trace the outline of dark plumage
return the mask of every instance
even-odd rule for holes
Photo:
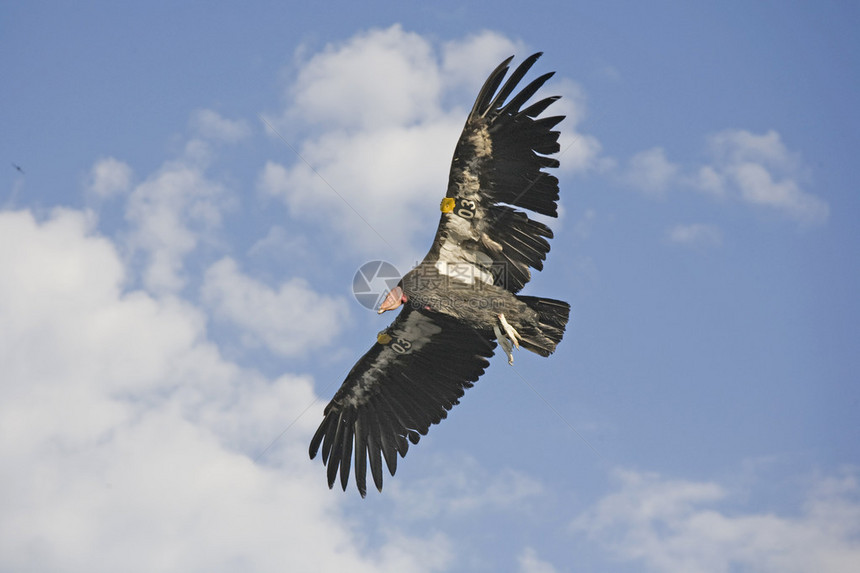
[[[563,116],[539,117],[558,97],[549,97],[522,108],[553,73],[542,75],[514,94],[519,83],[541,54],[529,56],[504,82],[512,57],[501,63],[488,77],[475,102],[455,150],[439,226],[429,253],[417,267],[406,274],[380,307],[380,313],[404,305],[395,321],[377,336],[377,342],[354,366],[324,412],[324,419],[310,442],[310,458],[321,452],[330,488],[338,478],[345,491],[354,454],[356,484],[362,497],[366,495],[366,476],[368,461],[375,486],[382,491],[382,459],[394,476],[398,458],[439,422],[483,373],[498,342],[512,363],[512,344],[547,357],[562,339],[571,307],[559,300],[516,295],[531,278],[530,269],[542,270],[553,232],[544,224],[531,219],[524,210],[557,217],[558,180],[543,170],[560,165],[551,155],[559,151],[557,126]]]

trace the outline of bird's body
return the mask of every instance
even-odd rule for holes
[[[542,332],[547,325],[541,325],[541,313],[550,313],[553,308],[567,316],[569,305],[560,301],[515,295],[503,287],[474,280],[458,280],[437,270],[436,266],[424,263],[418,266],[402,278],[402,295],[413,308],[421,308],[427,311],[445,314],[480,332],[492,333],[499,325],[501,315],[521,337],[516,342],[523,343],[523,347],[546,357],[553,352],[563,333],[563,329],[559,332]],[[543,305],[537,305],[536,301],[543,301]]]
[[[517,294],[531,278],[531,268],[542,270],[552,232],[546,225],[527,216],[526,210],[550,217],[557,217],[558,180],[543,169],[557,167],[558,161],[547,156],[559,152],[558,132],[553,129],[563,117],[537,117],[558,98],[553,96],[523,107],[553,73],[541,75],[514,95],[517,85],[541,54],[535,54],[526,59],[502,85],[511,57],[503,62],[489,75],[470,113],[455,150],[437,233],[427,256],[388,293],[378,312],[403,308],[393,323],[379,334],[372,348],[356,363],[324,411],[324,417],[308,448],[312,459],[321,451],[330,488],[339,474],[342,487],[346,490],[353,454],[356,483],[362,497],[366,492],[366,471],[369,463],[374,484],[382,490],[382,460],[394,476],[398,456],[405,456],[410,442],[415,444],[431,425],[439,422],[485,371],[498,343],[513,364],[513,347],[520,347],[546,357],[553,352],[563,336],[571,308],[566,302]]]

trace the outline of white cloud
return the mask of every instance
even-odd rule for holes
[[[143,276],[146,287],[155,292],[174,293],[184,287],[186,280],[183,271],[183,259],[196,249],[201,240],[207,238],[212,231],[220,226],[223,210],[230,204],[222,185],[207,178],[200,167],[181,161],[167,163],[157,174],[137,186],[130,194],[126,209],[126,219],[130,222],[132,230],[129,236],[129,246],[133,253],[142,252],[146,259]]]
[[[476,74],[475,70],[486,70],[487,74],[497,66],[505,59],[513,55],[523,56],[527,52],[527,48],[521,41],[515,41],[495,32],[485,30],[460,40],[447,41],[442,47],[442,79],[449,87],[461,89],[465,96],[475,98],[486,77]],[[468,114],[468,109],[463,111]]]
[[[462,127],[459,121],[446,121],[411,127],[396,127],[352,133],[326,133],[315,141],[306,142],[301,151],[302,157],[314,166],[314,171],[303,162],[288,168],[274,162],[267,162],[260,176],[258,185],[264,193],[284,199],[293,217],[311,221],[338,232],[339,236],[346,238],[345,246],[378,254],[381,247],[395,252],[409,249],[411,242],[419,233],[425,240],[438,223],[439,201],[444,195],[453,147]]]
[[[577,172],[592,170],[604,171],[612,164],[613,159],[601,156],[602,146],[596,137],[581,132],[577,128],[587,115],[586,95],[584,90],[577,83],[565,78],[552,79],[544,90],[546,95],[562,95],[561,99],[556,102],[547,111],[544,115],[563,115],[566,119],[559,125],[560,133],[559,141],[560,153],[556,156],[560,162],[560,171]]]
[[[113,242],[94,233],[92,217],[77,211],[59,210],[40,223],[28,211],[0,212],[0,443],[0,491],[4,491],[0,519],[0,570],[79,572],[122,571],[276,571],[291,570],[424,572],[441,568],[451,561],[450,544],[442,533],[422,539],[383,531],[372,551],[339,512],[339,497],[328,490],[317,466],[307,461],[306,443],[318,419],[300,413],[316,399],[309,378],[287,374],[273,381],[225,360],[207,338],[203,313],[172,295],[155,298],[145,291],[123,292],[127,272]],[[265,466],[251,459],[292,420],[294,424],[267,454]]]
[[[789,151],[783,143],[779,134],[772,130],[760,136],[745,130],[734,129],[714,134],[709,139],[709,148],[714,160],[714,165],[698,174],[698,182],[704,190],[720,194],[733,193],[745,202],[778,210],[804,224],[816,224],[825,222],[829,214],[829,207],[823,200],[803,190],[800,182],[803,176],[801,162],[798,155]]]
[[[711,247],[718,246],[722,243],[722,233],[720,229],[714,225],[694,223],[695,224],[678,224],[667,231],[667,239],[673,243],[688,246],[707,246]]]
[[[711,165],[702,165],[691,179],[691,183],[695,188],[712,195],[717,198],[721,198],[725,196],[725,176],[719,172]]]
[[[549,562],[539,559],[534,549],[528,546],[518,557],[519,573],[557,573],[557,569]]]
[[[669,187],[675,182],[679,171],[679,166],[667,160],[664,149],[658,147],[637,153],[630,159],[625,176],[626,180],[634,187],[643,191],[648,194],[659,197],[664,196]]]
[[[241,273],[235,260],[223,257],[206,271],[202,288],[202,299],[213,308],[215,316],[233,323],[242,329],[249,343],[255,345],[263,343],[272,351],[285,356],[304,354],[309,348],[326,345],[332,341],[348,318],[347,306],[344,300],[317,294],[303,279],[291,279],[274,289]]]
[[[301,258],[313,257],[312,243],[306,235],[296,236],[280,225],[274,225],[267,231],[265,236],[254,243],[248,250],[248,255],[254,257],[267,257],[270,261],[274,258],[286,259],[294,261]]]
[[[829,212],[828,206],[822,200],[802,191],[796,181],[786,178],[779,181],[774,181],[773,177],[767,169],[761,165],[754,163],[742,163],[731,168],[727,173],[732,177],[740,190],[742,199],[749,203],[772,207],[785,212],[791,216],[805,223],[819,223],[825,221]]]
[[[302,122],[313,127],[314,135],[294,145],[301,158],[289,166],[268,161],[259,178],[259,189],[284,200],[293,216],[334,229],[349,247],[378,255],[382,240],[390,250],[416,254],[425,248],[438,221],[438,204],[445,191],[453,150],[479,86],[500,60],[518,50],[517,66],[525,53],[521,45],[490,31],[445,44],[437,49],[427,39],[394,26],[384,30],[373,30],[301,61],[286,110],[275,124],[286,132]],[[545,96],[559,94],[566,96],[545,113],[571,116],[563,125],[561,145],[566,150],[561,157],[564,169],[581,170],[597,167],[600,145],[594,137],[576,132],[576,123],[585,115],[582,91],[572,82],[554,81],[539,94]],[[408,259],[389,252],[388,259]],[[420,235],[420,248],[411,242]],[[454,98],[459,106],[447,105]]]
[[[358,35],[341,45],[330,45],[303,64],[291,91],[293,105],[290,113],[311,122],[345,128],[372,128],[409,125],[433,115],[437,112],[440,83],[437,64],[430,43],[418,34],[405,32],[398,24],[384,30],[374,30]]]
[[[823,479],[809,495],[800,516],[781,516],[770,513],[741,513],[719,507],[731,496],[727,489],[716,483],[666,479],[656,474],[631,471],[615,471],[618,492],[609,494],[573,521],[572,527],[622,560],[644,563],[651,570],[666,573],[719,573],[732,570],[785,573],[814,571],[851,572],[860,568],[860,506],[856,474],[851,473],[840,479]]]
[[[614,159],[601,156],[602,146],[596,137],[569,129],[570,125],[562,124],[559,140],[561,152],[557,157],[560,162],[560,171],[579,172],[593,169],[602,172],[611,168],[614,164]]]
[[[96,162],[92,168],[90,174],[87,187],[90,192],[101,198],[107,198],[119,194],[124,193],[130,189],[133,172],[129,165],[112,157],[107,157]]]
[[[251,129],[247,122],[243,120],[230,120],[223,117],[215,111],[207,109],[202,109],[193,113],[191,119],[191,124],[194,130],[201,136],[205,138],[227,142],[235,142],[248,137],[251,133]]]
[[[798,155],[789,151],[785,146],[777,132],[772,130],[760,135],[739,129],[730,129],[711,135],[708,139],[709,146],[715,160],[721,165],[753,162],[785,170],[792,170],[799,167],[800,160]]]
[[[734,128],[708,136],[708,151],[712,162],[695,166],[684,166],[668,161],[664,149],[657,147],[637,153],[630,160],[621,177],[628,184],[639,190],[656,197],[663,197],[671,187],[698,190],[720,200],[728,199],[778,211],[804,225],[824,223],[829,215],[829,207],[825,201],[804,190],[801,184],[807,177],[799,155],[787,149],[778,133],[772,130],[760,135]]]

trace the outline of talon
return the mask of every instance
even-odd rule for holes
[[[519,335],[517,331],[510,325],[503,314],[499,314],[498,317],[501,324],[514,346],[516,346],[519,350]]]
[[[492,325],[497,339],[500,345],[506,354],[508,358],[508,364],[513,366],[513,360],[512,347],[511,343],[505,335],[504,336],[497,325]]]

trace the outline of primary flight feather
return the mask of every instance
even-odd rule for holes
[[[345,491],[354,457],[355,483],[362,497],[366,496],[367,466],[376,487],[381,491],[383,483],[383,459],[393,477],[400,457],[428,431],[430,426],[441,421],[485,370],[498,342],[512,364],[515,345],[544,356],[551,354],[563,337],[571,308],[565,301],[516,295],[531,278],[531,269],[542,270],[553,232],[546,225],[530,218],[526,211],[557,217],[558,180],[543,169],[558,167],[558,160],[548,156],[559,152],[557,125],[564,116],[539,117],[558,97],[548,97],[524,107],[553,73],[541,75],[514,94],[520,82],[541,55],[537,53],[524,60],[505,81],[512,57],[502,62],[489,76],[480,91],[456,145],[437,233],[427,256],[388,293],[378,312],[404,307],[393,323],[379,334],[373,347],[356,363],[324,411],[324,417],[309,446],[311,459],[321,452],[330,488],[338,478]]]

